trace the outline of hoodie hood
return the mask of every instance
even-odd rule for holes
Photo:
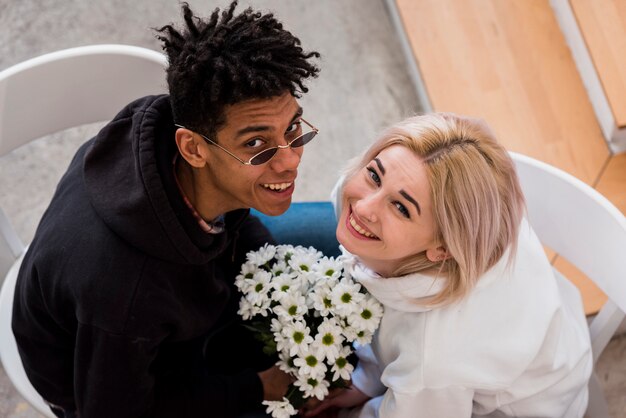
[[[106,225],[116,233],[120,238],[139,250],[152,256],[169,262],[189,264],[203,264],[214,258],[224,250],[249,211],[239,210],[226,214],[226,232],[219,234],[205,234],[200,228],[182,199],[175,182],[172,161],[177,150],[174,139],[175,129],[168,95],[146,97],[131,103],[98,133],[86,150],[84,158],[84,179],[91,204]]]
[[[403,312],[429,312],[432,308],[425,303],[428,299],[441,291],[445,283],[444,279],[418,273],[409,274],[405,276],[384,278],[361,262],[359,258],[347,251],[344,247],[339,246],[343,253],[344,269],[354,280],[364,286],[368,291],[373,296],[387,308],[391,308]]]

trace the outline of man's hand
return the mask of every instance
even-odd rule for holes
[[[338,389],[331,392],[323,401],[313,408],[306,411],[304,415],[305,417],[322,416],[321,414],[326,410],[330,408],[348,408],[360,405],[364,403],[370,399],[370,397],[362,392],[354,386],[351,386],[346,389]]]
[[[275,401],[282,400],[286,393],[288,387],[294,380],[293,378],[281,370],[276,365],[266,370],[258,373],[258,374],[263,386],[264,396],[264,400]]]

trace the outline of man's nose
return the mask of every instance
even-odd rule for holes
[[[277,153],[274,157],[270,162],[272,169],[278,172],[291,171],[296,170],[300,163],[303,150],[303,147],[296,148],[290,147],[285,148],[281,148],[277,150]]]

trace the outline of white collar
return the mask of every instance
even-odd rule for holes
[[[441,278],[438,279],[430,275],[415,273],[399,277],[384,278],[366,266],[354,255],[348,252],[344,247],[339,246],[343,253],[344,263],[344,269],[354,280],[362,285],[380,302],[387,307],[400,311],[409,312],[426,312],[433,308],[426,305],[425,300],[435,295],[441,291],[445,283],[445,279]]]

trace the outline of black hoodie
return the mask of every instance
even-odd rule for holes
[[[272,365],[272,359],[264,358],[253,339],[240,324],[236,314],[238,298],[232,282],[247,253],[272,239],[256,218],[248,216],[248,209],[226,213],[226,231],[216,235],[203,232],[180,196],[173,175],[172,161],[176,150],[169,96],[149,96],[131,103],[96,135],[78,150],[41,221],[21,267],[16,290],[13,317],[13,328],[25,369],[33,385],[47,401],[77,411],[81,418],[160,417],[230,417],[259,407],[262,400],[262,386],[256,372]]]

